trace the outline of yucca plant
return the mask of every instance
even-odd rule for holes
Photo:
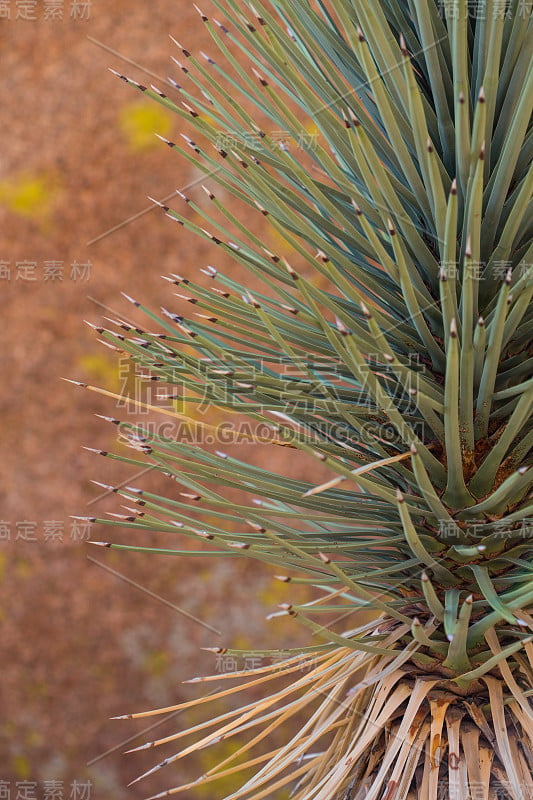
[[[133,421],[110,418],[138,456],[103,454],[137,468],[148,465],[172,481],[165,497],[133,486],[114,489],[129,505],[126,517],[104,522],[147,532],[181,533],[203,543],[198,555],[239,555],[276,566],[282,580],[316,587],[312,601],[280,608],[309,629],[309,645],[278,661],[262,650],[259,667],[212,678],[242,679],[197,703],[259,685],[264,692],[262,702],[250,702],[194,727],[195,743],[181,749],[182,730],[143,747],[175,743],[173,752],[146,774],[165,766],[172,785],[173,764],[189,753],[234,735],[248,742],[193,784],[174,786],[156,797],[165,797],[232,774],[236,782],[230,800],[288,796],[301,800],[533,799],[533,616],[531,469],[531,359],[532,231],[532,1],[400,0],[213,0],[224,21],[200,14],[220,53],[197,58],[178,44],[183,86],[169,79],[174,89],[147,88],[121,75],[126,82],[196,126],[199,141],[166,142],[205,172],[210,206],[184,197],[188,207],[162,207],[167,216],[209,241],[249,272],[254,289],[209,265],[198,283],[173,275],[166,278],[179,287],[181,306],[157,314],[128,297],[150,320],[147,330],[116,319],[117,332],[98,326],[99,335],[186,409],[144,401],[139,404],[173,417],[182,433],[193,426],[204,446]],[[223,431],[209,415],[186,414],[194,403],[225,411],[224,441],[256,443],[264,467],[204,445]],[[284,238],[292,255],[266,249],[254,213]],[[296,451],[330,471],[331,480],[304,481]],[[192,554],[185,550],[99,542],[115,549]],[[271,447],[287,456],[283,475],[266,468]],[[343,630],[336,617],[366,611]],[[241,786],[239,771],[252,765],[256,775]],[[286,743],[267,746],[287,724]],[[126,715],[145,718],[181,707]],[[191,208],[206,221],[194,223]]]

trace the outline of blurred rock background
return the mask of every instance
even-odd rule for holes
[[[181,685],[184,679],[217,671],[216,659],[199,648],[223,644],[235,647],[287,645],[302,636],[291,621],[264,623],[265,614],[288,597],[283,584],[272,579],[272,571],[238,561],[149,558],[113,553],[86,545],[89,530],[70,516],[121,510],[116,497],[101,499],[91,479],[112,483],[130,478],[126,469],[82,450],[82,445],[113,450],[116,430],[94,414],[114,414],[114,402],[62,382],[62,375],[117,391],[122,383],[115,353],[99,344],[83,318],[99,324],[106,315],[132,317],[132,308],[119,294],[125,291],[153,308],[172,305],[171,287],[159,277],[172,271],[188,276],[210,263],[224,267],[220,253],[185,232],[152,207],[146,196],[161,198],[197,180],[200,171],[169,151],[152,132],[177,137],[180,121],[128,87],[108,71],[109,66],[143,82],[163,86],[168,73],[179,79],[170,54],[178,55],[169,33],[196,52],[210,47],[210,39],[190,0],[93,0],[89,2],[0,0],[0,30],[2,146],[0,152],[0,317],[2,321],[1,373],[0,548],[0,613],[2,664],[0,684],[0,798],[56,799],[143,798],[202,773],[228,750],[206,751],[127,789],[125,785],[173,750],[123,755],[123,751],[203,719],[199,711],[190,711],[144,735],[139,733],[158,720],[111,723],[110,716],[180,702],[208,690],[204,687]],[[92,528],[91,538],[133,541],[126,529]],[[223,785],[180,795],[186,798],[222,797]],[[187,191],[200,202],[204,196],[199,183]],[[168,602],[199,619],[200,623],[169,607]],[[272,468],[285,466],[271,459]]]

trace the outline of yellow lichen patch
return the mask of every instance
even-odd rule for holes
[[[264,584],[262,589],[257,594],[258,600],[262,603],[268,614],[277,612],[280,605],[289,602],[296,604],[306,602],[311,599],[309,588],[302,585],[292,584],[289,588],[286,582],[273,579]],[[281,615],[270,622],[271,627],[269,631],[272,638],[267,646],[274,648],[278,646],[276,642],[294,642],[294,638],[298,633],[299,625],[291,615]],[[285,646],[281,646],[281,650],[285,651]]]
[[[231,645],[232,649],[237,650],[248,650],[253,648],[253,643],[249,636],[247,636],[241,633],[237,633],[232,639]]]
[[[34,570],[29,560],[25,558],[19,558],[15,563],[14,571],[17,578],[26,578],[33,574]]]
[[[316,271],[309,278],[313,285],[320,289],[324,291],[330,291],[334,288],[332,283],[326,275],[317,271]]]
[[[59,191],[59,185],[57,177],[50,173],[23,173],[0,181],[0,203],[14,213],[27,218],[45,221],[49,218],[52,208]]]
[[[224,741],[200,752],[200,756],[199,760],[203,769],[207,772],[215,767],[224,760],[233,754],[246,744],[245,740],[234,739]],[[213,791],[216,787],[216,796],[223,796],[235,790],[236,780],[235,775],[230,775],[226,777],[204,786],[199,786],[196,790],[198,798],[213,798]],[[252,776],[253,772],[250,769],[239,772],[238,780],[243,783]],[[228,763],[228,768],[235,763],[239,763],[239,761]]]
[[[312,120],[309,120],[304,126],[303,130],[305,131],[300,142],[301,146],[306,146],[311,149],[317,145],[319,140],[320,134],[320,129],[316,123]]]
[[[169,655],[166,651],[160,650],[155,650],[146,655],[143,666],[145,672],[152,676],[157,677],[164,675],[169,665]]]
[[[269,608],[283,602],[287,601],[288,590],[286,582],[275,579],[266,581],[262,589],[258,594],[258,598],[265,607]],[[311,591],[308,586],[295,584],[291,584],[292,602],[304,603],[312,599]]]
[[[132,102],[123,106],[119,113],[119,127],[131,150],[135,152],[146,150],[158,146],[159,143],[155,133],[166,136],[170,133],[171,127],[170,113],[151,103],[141,102]]]
[[[286,584],[276,580],[268,580],[257,594],[258,598],[263,605],[269,609],[287,600],[287,589]]]
[[[45,740],[43,735],[41,731],[32,729],[27,732],[25,737],[26,743],[30,746],[38,746],[42,745]],[[45,696],[47,692],[47,686],[45,691],[41,691],[41,696]]]
[[[26,780],[30,777],[31,773],[31,766],[27,758],[20,754],[16,754],[13,759],[13,768],[16,776],[22,780]]]
[[[27,685],[27,695],[30,699],[41,698],[46,696],[49,692],[49,688],[47,684],[43,681],[37,681],[32,682]],[[28,734],[27,737],[28,739],[30,734]]]
[[[115,359],[109,357],[101,354],[89,354],[79,359],[78,366],[82,368],[88,380],[97,384],[111,391],[119,389],[120,380],[120,371]]]

